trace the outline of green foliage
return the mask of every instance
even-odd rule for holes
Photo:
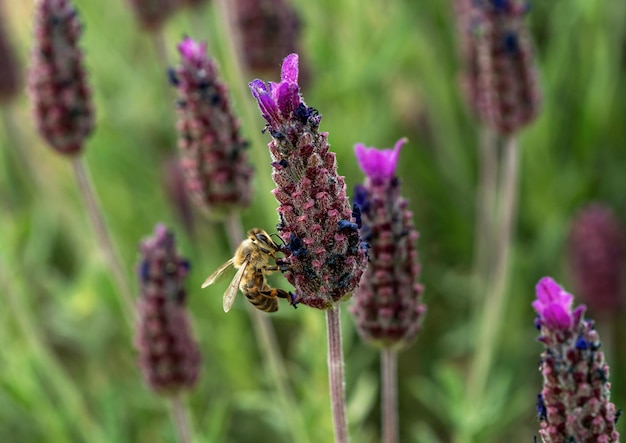
[[[463,410],[465,373],[473,351],[472,332],[479,323],[471,292],[471,277],[478,132],[459,95],[453,18],[447,1],[297,1],[305,31],[303,55],[313,68],[313,83],[305,95],[306,103],[318,109],[350,191],[362,178],[351,151],[354,142],[389,148],[403,135],[411,140],[402,153],[399,174],[415,215],[429,313],[418,342],[399,356],[401,442],[449,441],[461,430],[470,427],[480,442],[529,442],[539,426],[533,410],[542,379],[536,368],[539,352],[530,304],[537,279],[550,274],[569,288],[564,244],[570,219],[577,208],[591,200],[605,201],[625,220],[626,196],[623,185],[626,96],[626,2],[537,1],[530,16],[543,88],[543,108],[536,123],[523,132],[520,201],[504,323],[483,410]],[[76,187],[70,162],[51,151],[36,135],[26,96],[2,111],[6,121],[0,132],[0,442],[176,442],[166,402],[147,391],[135,363],[132,335]],[[193,264],[188,284],[190,309],[204,359],[199,385],[188,398],[196,443],[288,442],[291,411],[282,410],[259,353],[243,299],[225,316],[220,297],[225,284],[200,292],[202,279],[232,255],[222,226],[195,214],[195,233],[186,232],[164,192],[163,162],[176,152],[174,96],[150,36],[139,31],[124,1],[104,2],[76,0],[85,28],[83,47],[95,96],[97,128],[84,154],[110,228],[133,288],[138,243],[160,220],[175,229],[180,250]],[[326,344],[323,313],[284,305],[272,318],[310,441],[332,442],[326,367]],[[348,401],[353,442],[379,441],[378,354],[358,340],[347,309],[343,309]],[[214,5],[193,13],[181,10],[163,31],[170,63],[176,62],[175,45],[183,34],[209,41],[227,82],[235,81]],[[276,203],[270,192],[269,165],[261,119],[242,118],[258,168],[253,207],[243,213],[244,226],[273,230]],[[3,2],[21,59],[26,64],[30,47],[32,2]],[[626,408],[626,352],[623,346],[612,351],[613,402]],[[239,113],[255,106],[244,85],[231,84]],[[614,342],[623,344],[626,333],[622,327]]]

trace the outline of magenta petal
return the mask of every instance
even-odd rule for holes
[[[368,148],[362,144],[356,144],[354,149],[357,160],[362,170],[370,179],[377,180],[387,180],[394,177],[401,148],[408,139],[404,138],[398,141],[393,149],[384,149]]]
[[[298,54],[292,53],[285,58],[282,65],[281,78],[282,81],[285,82],[297,84],[298,78]]]
[[[280,112],[283,118],[286,119],[290,118],[299,103],[298,87],[297,84],[287,83],[285,82],[278,85],[278,88],[274,91],[275,95],[275,101]]]
[[[548,326],[558,329],[567,329],[572,325],[572,320],[569,313],[561,305],[555,304],[551,304],[543,310],[542,318],[544,323]]]
[[[206,50],[206,43],[199,43],[188,37],[185,37],[181,43],[177,46],[178,50],[182,57],[188,61],[193,61],[198,59],[204,57]]]

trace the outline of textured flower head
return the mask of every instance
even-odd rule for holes
[[[75,154],[81,151],[86,140],[93,128],[94,119],[90,91],[86,81],[87,74],[83,65],[82,50],[77,46],[82,30],[76,11],[70,0],[39,0],[36,6],[35,19],[35,32],[34,45],[29,73],[29,91],[34,107],[34,116],[40,134],[58,152],[66,154]]]
[[[139,362],[144,378],[151,388],[160,393],[174,394],[183,389],[188,389],[194,386],[199,375],[200,357],[198,346],[192,336],[191,329],[185,308],[186,296],[184,280],[188,273],[189,265],[187,261],[178,255],[173,234],[163,225],[159,224],[155,228],[153,236],[144,240],[140,247],[142,259],[137,270],[141,294],[137,307],[138,311],[135,344],[139,354]]]
[[[615,405],[610,400],[609,368],[604,359],[599,335],[592,321],[583,318],[584,307],[580,306],[572,311],[573,296],[564,292],[551,278],[542,278],[537,286],[538,300],[532,304],[538,313],[539,341],[546,347],[541,356],[540,368],[543,376],[543,387],[537,401],[537,411],[541,425],[540,434],[544,443],[583,442],[600,442],[613,443],[619,441],[619,435],[615,429],[616,413]]]
[[[356,144],[354,148],[358,163],[367,177],[373,180],[389,180],[394,177],[401,148],[407,141],[406,137],[397,141],[393,149],[385,149],[369,148],[362,144]]]
[[[278,209],[280,220],[278,229],[285,244],[285,262],[289,270],[284,275],[296,288],[295,301],[317,308],[326,309],[341,300],[346,299],[357,286],[366,264],[365,251],[361,244],[356,217],[347,198],[344,178],[337,174],[335,154],[329,151],[326,133],[318,132],[321,117],[315,109],[307,106],[300,95],[298,80],[298,56],[292,53],[283,62],[281,83],[254,81],[249,84],[252,92],[267,123],[266,127],[273,139],[268,145],[273,162],[273,179],[277,186],[273,192],[280,205]]]
[[[355,212],[360,215],[360,234],[369,247],[369,265],[361,279],[359,288],[355,292],[355,301],[351,309],[355,317],[358,332],[364,340],[375,346],[401,348],[409,345],[417,336],[427,308],[422,302],[423,287],[418,281],[421,268],[418,260],[416,246],[418,234],[413,225],[413,215],[408,209],[408,202],[400,195],[400,183],[395,174],[400,148],[407,139],[400,139],[393,149],[366,148],[362,143],[355,146],[356,158],[368,178],[355,188]]]
[[[178,119],[179,146],[181,154],[181,167],[185,175],[188,191],[198,207],[212,215],[245,207],[249,204],[251,197],[251,183],[253,171],[247,159],[247,143],[240,134],[239,124],[232,111],[226,86],[219,79],[216,65],[206,53],[206,44],[198,42],[186,37],[178,46],[182,61],[177,68],[170,71],[170,80],[178,91],[177,111]]]
[[[572,311],[573,296],[565,291],[550,277],[544,277],[538,283],[536,288],[537,299],[531,304],[539,316],[540,322],[550,328],[563,330],[571,328],[577,322],[581,315],[584,308],[580,307]]]

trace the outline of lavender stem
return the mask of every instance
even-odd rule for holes
[[[172,416],[178,435],[178,439],[179,443],[191,443],[191,427],[186,407],[183,403],[179,394],[171,398]]]
[[[82,195],[101,249],[105,256],[106,260],[117,286],[118,292],[125,317],[131,323],[130,315],[133,310],[133,304],[130,286],[127,279],[120,259],[113,245],[105,222],[103,213],[92,186],[90,178],[82,157],[74,157],[72,162],[78,185]]]
[[[505,141],[503,162],[501,166],[500,185],[501,192],[499,196],[501,215],[497,228],[495,240],[494,271],[489,283],[480,323],[481,327],[478,338],[475,357],[470,368],[468,395],[468,399],[481,399],[489,374],[501,322],[504,305],[504,298],[508,276],[512,232],[517,210],[518,178],[518,146],[515,137],[511,136]]]
[[[339,303],[335,303],[330,309],[326,310],[327,331],[328,343],[328,361],[329,383],[334,429],[335,443],[345,443],[349,442],[349,437],[346,410],[344,363],[342,344],[340,316],[340,308]]]
[[[397,443],[399,431],[398,418],[398,406],[397,351],[388,347],[381,350],[381,377],[382,397],[381,401],[382,415],[382,441],[385,443]]]
[[[476,213],[474,244],[474,270],[475,286],[474,301],[480,302],[489,278],[489,272],[493,264],[493,253],[495,246],[494,229],[494,219],[497,196],[498,162],[497,147],[498,138],[489,127],[483,126],[481,130],[479,164],[479,180],[477,190]]]

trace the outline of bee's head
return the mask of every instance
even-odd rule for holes
[[[257,228],[252,228],[248,233],[248,238],[251,242],[259,247],[262,251],[266,253],[270,253],[279,250],[279,248],[274,242],[271,238],[264,230]]]

